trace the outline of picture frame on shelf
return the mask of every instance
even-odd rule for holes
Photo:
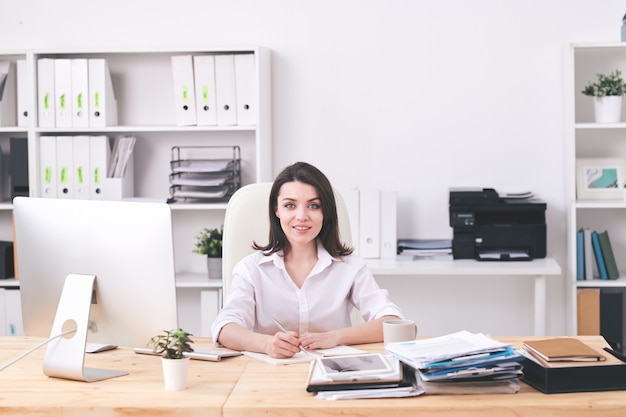
[[[576,161],[576,191],[578,200],[624,200],[624,182],[626,178],[626,159],[618,158],[578,158]]]

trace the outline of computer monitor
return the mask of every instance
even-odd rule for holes
[[[16,197],[13,202],[18,266],[24,329],[27,336],[49,337],[66,278],[70,273],[96,276],[89,315],[90,325],[87,342],[133,347],[145,347],[153,335],[178,327],[171,211],[167,203],[56,199],[48,198]]]

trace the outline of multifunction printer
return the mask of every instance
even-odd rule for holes
[[[449,223],[453,229],[452,250],[454,259],[468,259],[506,261],[527,260],[546,257],[547,233],[545,214],[547,205],[544,201],[534,198],[531,193],[501,196],[492,188],[450,188],[449,205]]]

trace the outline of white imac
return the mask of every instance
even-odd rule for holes
[[[55,199],[48,198],[16,197],[13,202],[17,255],[24,329],[27,336],[53,337],[63,330],[76,326],[76,333],[56,339],[48,344],[44,361],[44,373],[51,376],[88,381],[117,376],[82,366],[86,344],[106,344],[130,347],[145,347],[153,335],[178,327],[171,213],[169,206],[165,203]],[[56,364],[49,364],[50,355]]]

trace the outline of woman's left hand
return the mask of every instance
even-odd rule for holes
[[[301,346],[307,349],[326,349],[335,347],[339,344],[336,332],[330,331],[331,332],[315,333],[304,333],[300,335]]]

